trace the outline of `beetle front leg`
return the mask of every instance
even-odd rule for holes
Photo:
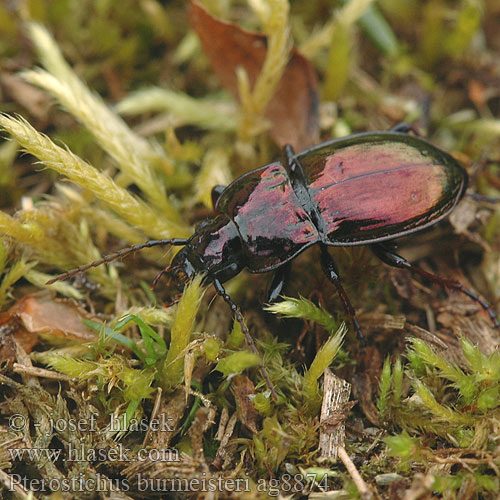
[[[277,269],[274,274],[271,284],[267,293],[266,303],[272,303],[276,301],[279,297],[283,290],[289,278],[291,269],[291,263],[286,263]]]
[[[346,293],[341,284],[337,268],[325,245],[320,245],[321,251],[321,263],[323,271],[327,277],[335,286],[347,312],[350,317],[361,345],[365,345],[365,340],[361,330],[361,328],[357,319],[355,311]]]
[[[260,355],[253,339],[245,323],[242,315],[238,307],[227,293],[220,281],[217,279],[213,279],[213,285],[217,292],[230,307],[234,316],[239,323],[242,331],[244,333],[246,341],[253,353],[260,358]],[[278,402],[278,397],[273,385],[266,370],[261,360],[259,367],[262,375],[265,380],[267,385],[271,392],[274,401]]]
[[[385,263],[393,267],[405,269],[420,275],[425,279],[438,284],[446,288],[457,290],[466,295],[476,302],[487,312],[496,328],[500,331],[500,323],[490,304],[478,295],[465,287],[458,281],[441,277],[432,273],[427,272],[413,265],[396,253],[390,248],[382,244],[374,244],[370,246],[376,256]]]

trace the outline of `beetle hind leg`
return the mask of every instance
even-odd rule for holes
[[[406,122],[400,122],[395,125],[388,130],[391,132],[395,132],[408,134],[412,132],[417,136],[421,135],[418,131],[414,126],[409,124]]]
[[[465,287],[458,281],[441,277],[432,273],[427,272],[411,264],[405,259],[394,252],[392,248],[386,246],[381,244],[370,245],[375,255],[382,261],[390,266],[408,270],[423,277],[426,280],[439,284],[444,287],[450,289],[454,289],[466,295],[479,304],[489,315],[495,327],[500,331],[500,323],[490,304],[477,294]]]
[[[320,245],[321,251],[321,263],[323,271],[327,277],[335,286],[346,310],[352,322],[361,345],[365,345],[365,340],[354,309],[343,287],[342,288],[340,277],[337,268],[333,259],[329,253],[325,245]]]

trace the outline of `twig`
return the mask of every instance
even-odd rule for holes
[[[16,495],[24,499],[29,500],[37,500],[37,497],[33,493],[26,490],[21,486],[15,483],[12,476],[0,469],[0,480],[5,486],[8,491],[15,492]]]
[[[152,422],[157,416],[159,411],[161,400],[162,392],[162,388],[158,386],[155,402],[151,416],[150,422]],[[148,442],[152,429],[151,425],[150,424],[147,431],[143,441],[143,447],[144,445],[145,447]]]
[[[344,445],[345,427],[344,422],[347,411],[351,408],[346,408],[350,396],[351,386],[348,382],[335,376],[328,368],[324,373],[324,393],[320,419],[321,429],[319,441],[320,459],[330,459],[337,460],[337,455],[338,447]]]
[[[54,371],[32,366],[27,366],[17,363],[13,363],[13,371],[16,373],[24,374],[37,377],[41,377],[49,379],[58,380],[69,381],[73,379],[71,377]]]
[[[373,496],[367,485],[362,478],[343,446],[338,446],[338,456],[345,466],[348,472],[356,486],[363,500],[371,500]]]

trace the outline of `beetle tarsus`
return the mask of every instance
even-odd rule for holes
[[[246,341],[253,353],[258,356],[261,357],[253,339],[245,323],[242,315],[238,307],[227,293],[219,280],[213,279],[213,285],[217,292],[230,307],[234,316],[239,323],[242,330],[245,336]],[[275,402],[279,400],[273,384],[270,379],[266,369],[261,361],[259,364],[259,368],[263,377],[265,380],[267,385],[271,392],[272,397]]]
[[[169,308],[179,303],[181,299],[181,298],[180,294],[179,296],[176,296],[176,298],[168,302],[165,302],[164,305],[165,308]]]
[[[454,289],[466,295],[480,305],[489,315],[496,329],[500,330],[500,323],[490,304],[481,297],[464,286],[458,281],[441,277],[423,270],[413,265],[405,259],[384,245],[380,244],[373,244],[371,247],[376,256],[385,263],[393,267],[402,268],[418,274],[427,280],[438,284],[449,289]]]
[[[144,243],[124,248],[114,253],[104,256],[103,258],[86,265],[74,269],[59,275],[52,279],[46,282],[46,286],[56,282],[70,278],[91,268],[97,267],[105,263],[108,263],[126,256],[132,253],[145,248],[150,248],[154,246],[163,245],[184,246],[189,240],[182,238],[171,238],[173,239],[154,240],[150,240]]]
[[[420,134],[416,128],[412,125],[408,124],[408,123],[403,121],[398,123],[388,130],[392,132],[406,133],[413,132],[416,136],[420,136]]]
[[[354,309],[346,293],[341,284],[340,277],[336,266],[325,245],[321,245],[321,263],[323,271],[327,277],[335,286],[346,310],[352,322],[361,346],[365,346],[365,339],[360,326]]]
[[[291,266],[290,263],[286,263],[275,271],[274,275],[267,294],[267,298],[266,303],[272,303],[277,301],[283,290],[289,278],[291,270]]]

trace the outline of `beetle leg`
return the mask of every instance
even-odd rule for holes
[[[305,182],[304,175],[304,169],[298,159],[296,158],[294,148],[289,144],[284,145],[284,151],[286,159],[286,163],[289,171],[298,176]]]
[[[398,123],[389,129],[389,131],[393,132],[408,133],[412,130],[412,126],[406,122],[403,121]]]
[[[420,275],[425,279],[438,284],[446,288],[457,290],[466,295],[476,302],[487,312],[496,328],[500,330],[500,323],[490,304],[478,295],[465,287],[458,281],[441,277],[432,273],[427,272],[413,265],[390,249],[381,244],[373,244],[371,247],[376,256],[385,263],[393,267],[405,269]]]
[[[395,125],[389,129],[389,132],[398,132],[402,134],[408,134],[412,132],[418,137],[422,137],[422,135],[414,126],[409,124],[409,123],[404,122],[400,122]]]
[[[221,185],[217,185],[212,188],[211,195],[212,204],[214,209],[219,198],[223,191],[225,190],[226,186]]]
[[[336,266],[325,245],[320,245],[321,251],[321,263],[323,271],[327,277],[335,286],[347,312],[350,317],[361,345],[364,345],[365,341],[354,309],[346,293],[341,284],[340,277]]]
[[[402,122],[398,123],[389,129],[389,131],[394,132],[404,133],[408,134],[409,132],[413,132],[416,136],[420,136],[420,135],[416,128],[406,122]]]
[[[181,299],[182,294],[177,294],[173,300],[168,302],[164,303],[164,307],[167,308],[169,308],[179,303]]]
[[[255,355],[260,356],[254,341],[245,323],[242,315],[238,307],[227,293],[221,283],[218,279],[213,279],[212,283],[217,292],[230,307],[234,316],[239,323],[242,331],[244,333],[246,341],[252,351]],[[278,397],[273,385],[266,370],[261,360],[259,367],[262,375],[265,380],[267,385],[271,392],[274,401],[278,401]]]
[[[295,161],[295,153],[293,148],[290,144],[286,144],[284,147],[284,151],[286,158],[287,162],[287,166],[292,169],[292,165]]]
[[[156,286],[157,284],[164,274],[168,274],[169,273],[173,270],[179,267],[180,266],[174,266],[170,265],[163,269],[156,275],[151,284],[151,289],[153,290]]]
[[[282,292],[287,281],[290,275],[291,265],[290,263],[286,263],[277,269],[274,274],[273,279],[269,288],[267,295],[266,303],[272,303],[276,301],[279,297]]]

